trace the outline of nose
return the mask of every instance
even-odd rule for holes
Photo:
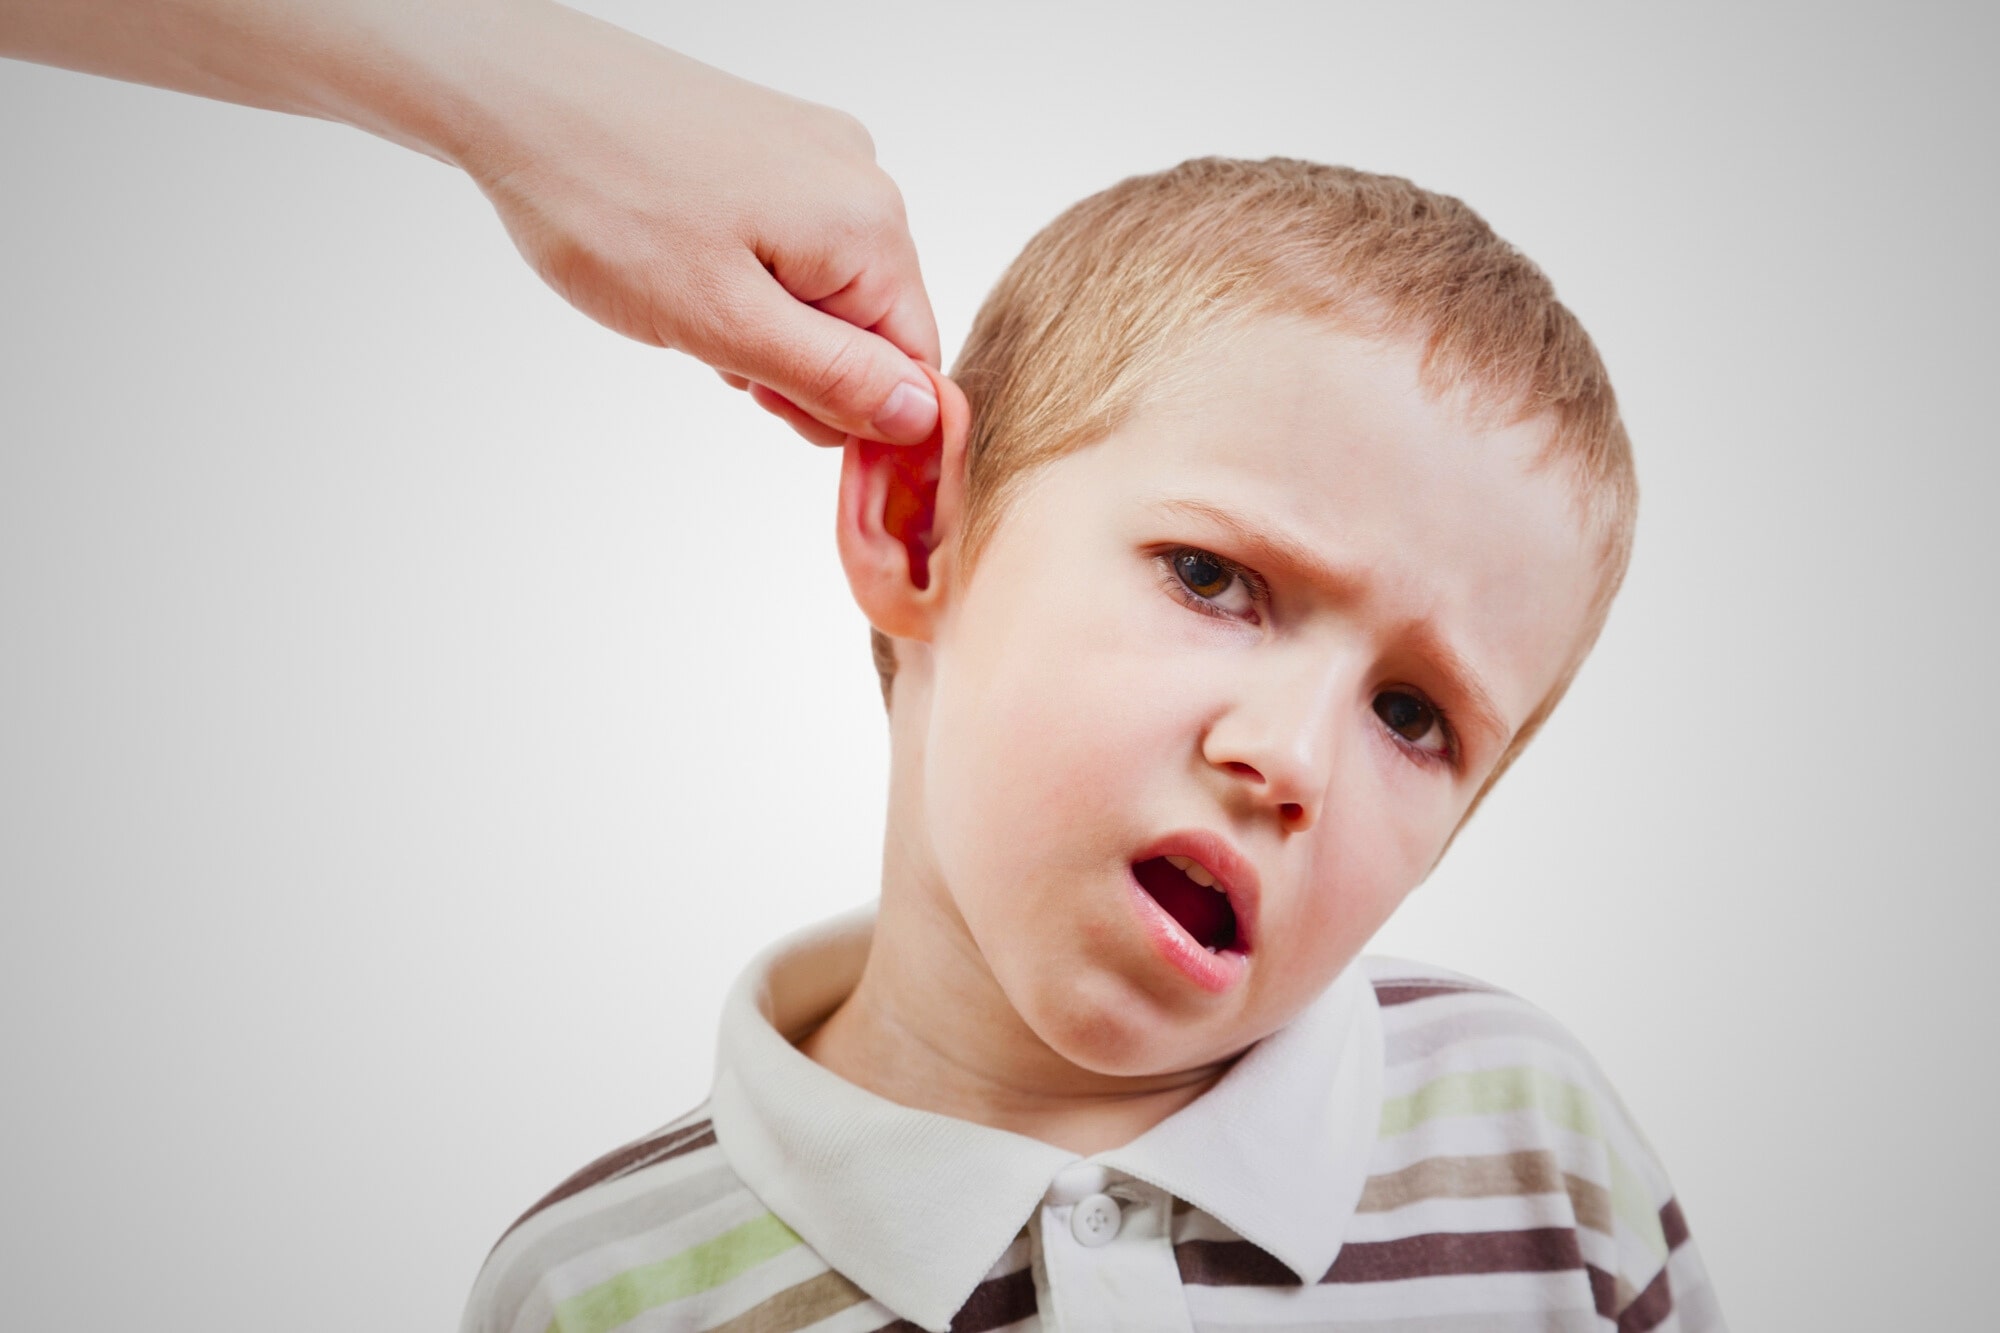
[[[1250,798],[1276,814],[1286,832],[1302,832],[1314,825],[1325,806],[1339,741],[1340,700],[1353,696],[1352,684],[1338,662],[1321,656],[1286,664],[1286,669],[1262,672],[1244,681],[1236,699],[1211,723],[1202,739],[1202,754],[1211,766],[1230,775]]]

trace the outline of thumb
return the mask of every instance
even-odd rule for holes
[[[932,435],[938,420],[938,400],[923,367],[885,338],[800,302],[760,268],[726,325],[731,337],[702,358],[719,370],[765,386],[837,432],[898,444],[917,444]]]

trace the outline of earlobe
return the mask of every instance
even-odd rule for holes
[[[844,447],[836,534],[842,562],[855,598],[874,626],[893,637],[926,640],[949,577],[949,544],[956,538],[961,521],[969,408],[959,387],[937,372],[923,367],[934,383],[940,407],[938,428],[923,443],[907,446],[890,445],[849,436]]]

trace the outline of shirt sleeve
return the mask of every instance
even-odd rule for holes
[[[1698,1250],[1689,1233],[1677,1201],[1669,1198],[1660,1211],[1662,1238],[1667,1250],[1664,1260],[1641,1271],[1645,1286],[1638,1288],[1636,1279],[1622,1279],[1616,1327],[1623,1333],[1726,1333],[1726,1328]]]
[[[1603,1137],[1609,1153],[1613,1223],[1619,1261],[1608,1305],[1620,1333],[1726,1333],[1726,1324],[1679,1200],[1659,1160],[1598,1065],[1578,1046],[1576,1053],[1597,1100]]]

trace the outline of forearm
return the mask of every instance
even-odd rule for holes
[[[461,163],[488,120],[479,99],[509,62],[532,50],[551,27],[590,21],[542,0],[0,0],[0,54],[253,106],[347,123],[447,161]]]
[[[240,103],[347,123],[463,168],[490,200],[525,258],[570,304],[624,335],[695,354],[817,443],[839,444],[850,434],[906,444],[925,440],[937,426],[936,395],[916,361],[938,364],[937,335],[899,193],[874,160],[872,140],[852,118],[733,77],[550,0],[0,0],[0,54]]]

